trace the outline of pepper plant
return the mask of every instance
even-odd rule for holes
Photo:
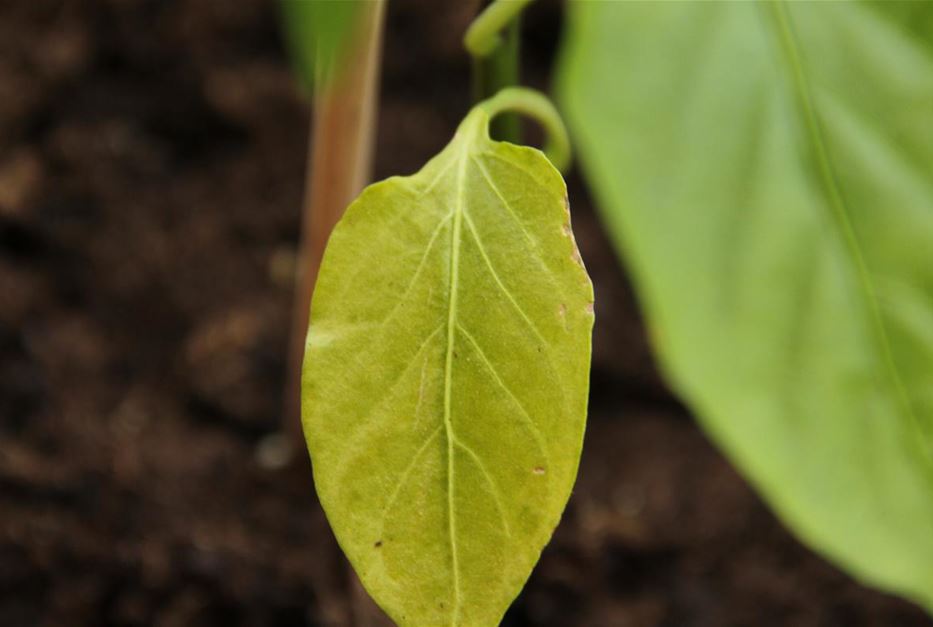
[[[605,224],[634,279],[661,365],[673,389],[691,406],[709,435],[747,476],[788,526],[813,547],[863,581],[933,608],[933,2],[791,3],[670,3],[568,2],[568,31],[560,55],[557,92]],[[573,240],[562,169],[568,154],[561,118],[545,96],[517,87],[518,15],[528,0],[498,0],[485,8],[464,38],[474,59],[477,100],[448,146],[416,174],[375,183],[353,202],[329,239],[311,307],[302,381],[302,414],[318,493],[339,542],[374,599],[401,625],[495,625],[523,585],[559,519],[576,475],[585,419],[594,295]],[[363,2],[313,3],[320,16],[306,23],[305,58],[337,58]],[[549,132],[547,155],[520,144],[515,111],[539,120]]]

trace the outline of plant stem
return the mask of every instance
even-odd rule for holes
[[[296,277],[296,292],[288,358],[284,407],[285,433],[293,450],[303,441],[300,414],[300,383],[311,296],[326,243],[333,228],[349,204],[360,192],[370,178],[374,145],[382,34],[384,26],[384,1],[364,2],[354,34],[355,39],[340,68],[327,80],[316,86],[304,204]]]
[[[519,68],[520,28],[519,17],[506,30],[504,41],[488,57],[473,57],[472,81],[473,101],[478,103],[492,96],[502,88],[519,84]],[[522,134],[521,121],[517,115],[507,114],[498,117],[491,126],[490,135],[496,140],[520,143]]]
[[[495,0],[489,4],[479,16],[473,21],[464,37],[464,44],[468,52],[475,57],[487,57],[501,44],[500,32],[511,23],[532,0]]]
[[[464,45],[473,58],[473,101],[478,103],[495,95],[499,90],[519,84],[520,60],[520,11],[532,0],[496,0],[489,3],[471,25],[464,38]],[[521,121],[517,115],[506,114],[497,118],[490,129],[491,136],[498,140],[521,143]]]

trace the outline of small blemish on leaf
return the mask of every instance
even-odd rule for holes
[[[537,475],[541,475],[545,474],[545,468],[541,466],[537,466],[533,468],[532,472]]]
[[[587,313],[592,314],[594,313],[594,304],[595,303],[591,302],[585,305],[585,309]]]
[[[558,317],[564,329],[566,330],[568,329],[567,314],[567,305],[564,303],[560,303],[558,307]]]
[[[382,540],[379,540],[374,543],[374,548],[379,548],[381,547],[383,543]]]

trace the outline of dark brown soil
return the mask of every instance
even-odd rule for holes
[[[7,0],[0,4],[0,626],[258,626],[349,625],[350,586],[346,568],[316,501],[306,459],[285,470],[267,470],[257,460],[257,445],[278,426],[307,133],[307,107],[290,74],[272,0]],[[793,540],[695,426],[655,373],[631,292],[576,176],[570,191],[578,239],[596,284],[598,303],[591,417],[581,477],[563,523],[505,624],[512,626],[793,626],[931,625],[920,610],[858,585]],[[458,41],[473,9],[458,3],[391,0],[376,174],[383,176],[414,171],[446,142],[468,105],[469,68]],[[537,5],[526,23],[527,79],[543,88],[560,26],[559,4]]]

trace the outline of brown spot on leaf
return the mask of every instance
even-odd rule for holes
[[[571,254],[571,258],[578,264],[582,267],[583,263],[579,250],[575,243]]]
[[[537,466],[533,468],[532,472],[537,475],[544,475],[545,473],[545,468],[541,466]]]
[[[383,543],[382,540],[379,540],[374,543],[374,547],[376,548],[380,548],[381,547]]]

